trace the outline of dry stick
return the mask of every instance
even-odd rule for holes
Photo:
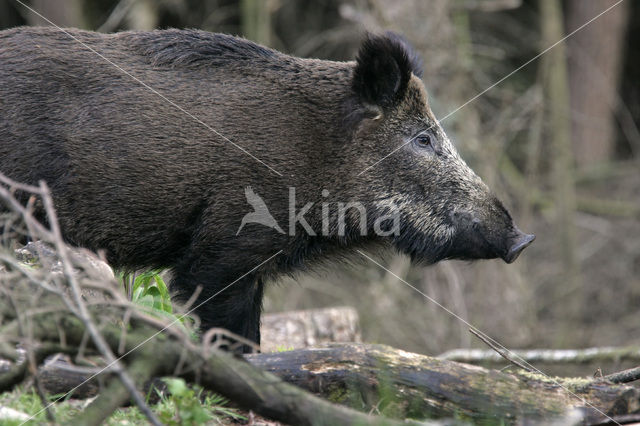
[[[13,180],[1,173],[0,174],[0,181],[10,187],[24,191],[30,193],[40,194],[41,191],[39,187],[21,183]]]
[[[44,408],[46,417],[49,422],[55,424],[56,420],[51,408],[51,404],[47,401],[44,388],[42,385],[42,382],[38,374],[37,367],[34,363],[32,366],[30,361],[29,363],[31,366],[32,371],[30,371],[33,377],[33,385],[39,398],[41,403]]]
[[[145,415],[153,425],[163,425],[145,402],[141,394],[137,391],[135,383],[127,373],[113,353],[110,347],[93,322],[84,302],[82,296],[78,282],[76,280],[67,251],[67,247],[63,240],[49,188],[44,181],[40,181],[40,190],[47,216],[49,219],[51,231],[53,235],[53,241],[55,245],[62,264],[64,274],[68,282],[78,310],[79,318],[84,324],[98,350],[104,355],[108,363],[112,368],[139,408]]]
[[[500,355],[508,361],[520,368],[532,373],[536,372],[534,370],[516,360],[509,355],[508,352],[498,347],[491,342],[483,335],[472,328],[469,328],[469,331],[481,340]]]
[[[0,185],[0,197],[3,201],[7,202],[9,207],[16,212],[26,219],[29,215],[25,208],[12,196],[10,191]],[[48,240],[52,240],[54,235],[38,222],[34,220],[33,224],[38,233],[42,235],[43,239]],[[0,181],[2,181],[3,176],[0,172]]]
[[[181,313],[185,313],[187,314],[191,311],[191,307],[194,305],[203,289],[202,285],[197,285],[196,289],[195,290],[185,304],[179,308],[181,308]]]
[[[65,362],[59,362],[56,360],[54,361],[49,361],[44,365],[51,365],[55,366],[55,370],[58,371],[70,373],[76,375],[84,375],[86,376],[91,375],[97,375],[103,372],[103,368],[95,366],[91,367],[80,366],[73,364],[68,364]]]
[[[640,366],[633,368],[614,373],[608,375],[603,377],[603,379],[615,383],[626,383],[638,380],[640,380]]]
[[[33,215],[33,208],[36,199],[36,195],[32,194],[29,199],[25,208],[25,215],[23,216],[26,227],[28,232],[30,236],[36,238],[37,234],[35,232],[33,225],[34,220]],[[53,265],[53,260],[48,258],[43,251],[43,247],[42,244],[35,244],[37,254],[42,265],[50,270]]]
[[[95,400],[90,403],[84,410],[73,418],[69,423],[70,426],[79,425],[101,425],[114,411],[128,401],[127,388],[122,381],[114,378],[108,384],[100,393]],[[153,377],[158,369],[158,364],[163,360],[159,358],[153,358],[153,354],[146,354],[134,360],[130,365],[131,374],[136,376],[138,382],[143,383]]]
[[[21,335],[29,339],[26,345],[26,358],[24,362],[28,366],[28,370],[33,378],[33,384],[37,394],[43,407],[45,407],[45,413],[47,420],[51,423],[55,423],[55,417],[47,400],[45,394],[41,381],[38,375],[38,370],[39,360],[37,360],[34,351],[33,345],[34,340],[31,326],[31,322],[28,317],[27,320],[28,336],[24,327],[19,327]],[[15,305],[10,297],[11,303],[15,307]],[[16,319],[17,319],[21,316],[18,315]]]
[[[236,341],[235,344],[242,344],[246,345],[250,347],[258,352],[260,351],[260,346],[242,336],[241,336],[222,328],[211,328],[204,334],[202,338],[202,342],[204,349],[204,355],[207,356],[212,346],[217,349],[220,344],[220,340],[214,343],[214,338],[218,338],[227,337],[232,339]]]

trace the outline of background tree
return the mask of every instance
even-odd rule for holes
[[[620,96],[618,92],[623,61],[625,38],[630,9],[630,2],[623,2],[567,40],[569,82],[570,84],[573,151],[576,165],[582,167],[609,161],[615,152],[616,136],[615,114],[618,107]],[[616,2],[612,0],[597,1],[591,0],[567,0],[566,32],[570,33]]]

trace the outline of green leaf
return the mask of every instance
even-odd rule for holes
[[[172,396],[183,396],[189,391],[188,387],[183,379],[177,378],[165,378],[163,379],[167,386],[169,391]]]
[[[162,278],[159,274],[154,275],[154,277],[156,284],[156,285],[160,292],[164,300],[170,300],[170,296],[168,288],[166,284]]]

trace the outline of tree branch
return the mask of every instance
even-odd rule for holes
[[[625,370],[604,376],[603,379],[609,381],[613,383],[628,383],[633,381],[640,380],[640,367],[637,367]]]

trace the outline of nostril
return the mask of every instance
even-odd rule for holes
[[[511,246],[506,254],[503,258],[507,263],[511,263],[515,261],[522,251],[530,245],[536,238],[534,234],[525,234],[518,230],[519,235],[515,238]]]

